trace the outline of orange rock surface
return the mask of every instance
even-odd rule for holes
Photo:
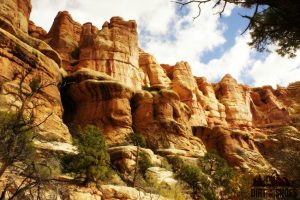
[[[66,116],[66,121],[75,125],[84,126],[90,124],[98,126],[103,132],[106,137],[108,143],[112,145],[121,144],[125,142],[129,133],[133,132],[132,127],[131,109],[130,104],[130,99],[133,94],[131,89],[119,83],[103,73],[88,69],[81,69],[69,76],[66,81],[65,92],[69,101],[65,101],[65,106],[71,109],[69,116]]]
[[[63,115],[66,123],[72,123],[80,125],[94,124],[101,128],[109,144],[115,145],[126,143],[128,134],[132,132],[138,132],[145,136],[151,146],[173,152],[187,151],[191,155],[203,155],[207,149],[216,149],[233,165],[250,169],[254,164],[253,160],[257,159],[259,166],[269,166],[258,150],[257,145],[263,144],[273,146],[274,142],[268,140],[274,129],[286,126],[300,129],[300,82],[292,83],[286,88],[282,87],[275,89],[268,86],[254,88],[240,84],[228,74],[218,83],[209,83],[205,77],[194,77],[188,63],[183,61],[177,63],[173,66],[166,64],[161,64],[151,55],[140,48],[138,42],[137,23],[132,20],[126,21],[119,17],[112,17],[109,22],[104,22],[102,28],[98,28],[90,23],[81,24],[75,21],[67,10],[58,13],[49,32],[29,21],[31,6],[30,1],[11,0],[7,1],[0,0],[0,61],[1,65],[0,72],[1,90],[12,91],[20,77],[14,77],[15,72],[34,69],[34,76],[43,75],[43,81],[55,83],[37,97],[47,106],[41,110],[37,110],[37,119],[41,120],[48,111],[54,113],[44,125],[42,135],[46,138],[52,137],[56,140],[70,142],[71,137],[66,126],[61,119]],[[14,97],[4,98],[5,102],[13,101]],[[64,102],[62,107],[61,96]]]
[[[0,3],[0,16],[1,20],[7,21],[9,23],[15,28],[25,33],[29,32],[28,31],[29,22],[29,18],[32,6],[31,5],[31,0],[1,0]]]
[[[41,90],[30,103],[37,108],[34,109],[34,123],[37,124],[44,121],[39,128],[39,133],[42,139],[52,141],[71,142],[71,136],[66,125],[62,122],[63,108],[61,102],[59,87],[62,79],[60,64],[60,56],[48,45],[42,41],[31,37],[27,34],[28,30],[28,24],[29,14],[31,10],[31,5],[30,1],[2,1],[0,5],[0,41],[0,61],[1,109],[12,110],[8,105],[12,105],[17,106],[21,104],[16,91],[20,89],[20,80],[25,74],[29,74],[22,85],[24,89],[22,92],[27,92],[30,90],[29,83],[32,78],[39,78],[41,81],[41,85],[49,85]]]

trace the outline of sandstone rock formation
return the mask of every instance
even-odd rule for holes
[[[205,152],[204,147],[201,141],[193,136],[191,127],[189,124],[191,113],[190,108],[185,104],[180,101],[178,96],[173,90],[161,89],[163,90],[150,92],[144,91],[136,93],[132,100],[133,126],[135,131],[143,134],[148,138],[149,144],[155,148],[168,148],[173,147],[189,151],[192,151],[201,155]]]
[[[195,135],[201,138],[205,145],[208,150],[216,150],[220,155],[226,159],[231,166],[238,166],[244,169],[249,170],[265,170],[271,167],[266,161],[260,153],[257,147],[254,142],[252,135],[245,131],[241,131],[237,130],[232,131],[232,130],[220,127],[216,127],[211,129],[209,128],[199,128],[195,131]]]
[[[45,120],[40,127],[40,134],[43,139],[60,141],[65,142],[71,142],[71,137],[66,126],[62,121],[63,110],[60,97],[59,86],[62,80],[60,69],[60,57],[52,48],[42,41],[32,38],[27,34],[28,26],[28,20],[31,7],[30,2],[12,1],[1,2],[0,21],[0,61],[1,65],[0,72],[1,98],[1,109],[12,109],[7,105],[18,104],[19,98],[15,95],[20,88],[19,84],[21,79],[26,76],[23,86],[25,90],[30,89],[28,85],[30,80],[34,78],[41,80],[41,85],[49,85],[43,88],[41,92],[36,96],[34,105],[38,105],[34,113],[35,123],[38,124]]]
[[[125,21],[119,17],[115,17],[111,18],[110,22],[105,22],[100,30],[89,22],[82,25],[72,19],[71,15],[66,11],[58,13],[50,30],[46,36],[45,41],[52,46],[55,50],[59,52],[63,60],[64,68],[68,71],[73,71],[82,68],[88,68],[108,74],[122,83],[134,89],[141,89],[141,87],[145,81],[145,76],[139,66],[139,54],[138,39],[136,27],[136,23],[133,21]]]
[[[191,126],[206,126],[207,124],[205,114],[201,105],[199,101],[201,94],[199,90],[196,82],[192,74],[191,69],[191,68],[187,62],[180,62],[175,65],[176,66],[168,67],[168,73],[172,80],[172,88],[179,96],[181,101],[188,105],[191,110],[191,114],[190,123]]]
[[[107,74],[118,80],[122,83],[134,89],[140,89],[144,80],[143,74],[138,65],[138,60],[139,54],[136,24],[134,21],[125,21],[119,17],[114,17],[108,22],[104,23],[101,30],[95,34],[92,24],[84,24],[80,45],[79,63],[76,67],[78,68],[87,67]]]
[[[134,170],[136,166],[136,158],[139,150],[139,155],[143,153],[143,154],[147,155],[153,165],[155,165],[160,166],[162,161],[161,162],[161,157],[154,154],[152,150],[144,148],[139,148],[139,149],[135,146],[131,146],[127,145],[129,146],[122,146],[112,147],[108,150],[110,154],[111,160],[112,163],[126,176],[133,176]]]
[[[150,87],[167,88],[170,86],[170,80],[167,76],[163,68],[161,67],[153,56],[147,53],[142,50],[140,50],[139,55],[139,67],[143,69],[143,71],[145,74],[147,79],[146,80],[145,86],[148,86],[148,83]]]
[[[130,174],[136,165],[136,146],[123,146],[128,143],[128,135],[134,131],[146,137],[148,147],[154,149],[159,156],[149,149],[142,149],[158,166],[162,157],[178,155],[196,163],[199,156],[203,156],[208,150],[215,150],[229,162],[231,166],[248,170],[263,170],[275,168],[286,175],[293,169],[298,169],[290,156],[299,157],[300,104],[300,82],[291,83],[287,88],[281,87],[274,89],[269,86],[254,88],[240,84],[228,74],[218,83],[209,83],[205,77],[194,77],[188,62],[178,62],[174,66],[158,63],[154,57],[140,48],[138,43],[137,26],[134,20],[126,21],[119,17],[113,17],[99,29],[91,23],[81,24],[75,21],[67,11],[59,12],[49,32],[29,21],[31,6],[30,0],[0,0],[0,102],[0,110],[8,111],[12,103],[19,105],[16,93],[22,74],[30,72],[24,83],[24,92],[30,91],[29,82],[33,77],[50,86],[44,88],[34,100],[43,106],[35,109],[34,116],[35,124],[47,119],[41,126],[40,136],[44,141],[35,143],[41,151],[55,151],[59,153],[77,153],[71,144],[71,135],[66,124],[72,129],[72,124],[82,126],[93,124],[101,128],[108,144],[112,163],[124,174]],[[152,195],[124,186],[102,185],[101,190],[72,188],[61,199],[134,199],[141,198],[150,199]],[[157,166],[151,170],[156,175],[163,172],[170,178],[170,173]],[[283,164],[291,162],[288,167]]]
[[[29,18],[32,6],[31,5],[31,0],[13,0],[15,1],[9,0],[10,1],[5,0],[1,0],[0,3],[0,16],[1,20],[6,21],[9,23],[15,28],[25,33],[27,33],[28,32]]]
[[[154,199],[161,200],[168,200],[168,199],[156,194],[146,193],[143,192],[131,187],[122,186],[106,185],[102,185],[101,188],[101,190],[103,194],[103,199],[108,200],[122,199],[131,200],[143,199],[144,200],[150,200]]]
[[[274,90],[271,86],[266,86],[261,88],[253,88],[251,92],[251,96],[252,102],[251,107],[253,115],[253,121],[256,127],[261,127],[282,126],[287,125],[291,122],[290,115],[288,109],[289,106],[285,105],[288,100],[287,92],[283,89]]]
[[[230,125],[232,127],[247,127],[252,126],[252,114],[250,108],[250,88],[246,86],[239,85],[235,79],[228,74],[223,77],[223,79],[216,85],[215,90],[216,96],[220,103],[222,103],[225,107],[226,116],[226,120]]]
[[[54,20],[53,24],[48,34],[46,35],[44,40],[54,49],[59,53],[62,59],[64,65],[66,69],[74,63],[78,62],[78,56],[79,50],[78,50],[82,28],[80,24],[74,21],[71,16],[67,11],[63,11],[65,12],[59,12],[55,19]]]
[[[289,100],[289,98],[292,99],[292,103],[288,104],[288,106],[287,108],[290,114],[292,122],[292,125],[298,128],[299,131],[300,129],[300,92],[300,81],[297,82],[293,83],[292,83],[288,85],[287,89]]]
[[[157,148],[168,148],[187,151],[192,155],[203,155],[206,151],[201,137],[197,139],[194,135],[200,127],[207,127],[212,130],[216,127],[223,127],[231,133],[237,131],[244,131],[251,136],[256,137],[260,128],[268,128],[290,124],[298,119],[298,107],[298,103],[292,96],[289,91],[296,87],[292,85],[288,89],[282,88],[275,90],[269,87],[253,88],[240,84],[230,75],[226,75],[219,83],[211,84],[204,77],[198,78],[193,76],[189,64],[185,62],[179,62],[172,66],[164,64],[160,65],[155,58],[138,47],[136,25],[134,21],[125,21],[119,17],[113,17],[109,22],[105,22],[100,30],[90,23],[82,25],[74,21],[68,12],[64,11],[58,14],[50,31],[45,37],[47,42],[60,53],[63,59],[63,66],[70,73],[66,80],[66,87],[62,92],[71,100],[65,105],[65,109],[72,111],[65,113],[66,121],[80,125],[95,124],[102,129],[110,145],[122,144],[126,141],[127,135],[131,132],[139,132],[146,137],[150,146]],[[219,151],[233,165],[242,166],[254,164],[248,159],[237,160],[235,150],[239,148],[261,159],[261,166],[266,165],[254,144],[244,145],[245,141],[226,136],[222,133],[215,137],[224,142],[217,146],[225,149]],[[204,142],[206,146],[214,141],[206,138]],[[230,150],[226,149],[228,145],[233,147]],[[45,35],[38,29],[41,33],[35,35]]]
[[[42,40],[44,40],[46,35],[47,35],[47,33],[42,27],[36,26],[34,22],[30,21],[29,20],[28,34],[32,37]]]
[[[131,89],[119,83],[115,80],[105,74],[88,69],[81,69],[71,75],[66,79],[65,86],[63,89],[66,101],[65,103],[66,111],[66,122],[74,124],[84,126],[84,125],[93,124],[101,128],[106,137],[108,143],[111,145],[121,144],[125,142],[128,134],[132,132],[132,121],[131,114],[130,99],[133,94]]]
[[[299,180],[300,176],[300,169],[299,165],[300,157],[300,132],[295,127],[291,126],[283,126],[277,128],[268,134],[267,138],[257,138],[255,142],[264,158],[275,168],[282,173],[286,177],[290,180]]]
[[[202,93],[203,94],[200,98],[200,103],[202,106],[206,116],[208,126],[210,127],[219,126],[227,127],[228,125],[226,119],[225,106],[217,100],[214,88],[212,84],[207,82],[207,80],[205,77],[201,77],[197,78],[196,76],[196,81],[199,89]]]
[[[172,186],[176,185],[178,182],[178,181],[174,179],[174,174],[173,172],[160,167],[151,167],[147,169],[146,176],[154,180],[151,181],[155,181],[160,184],[161,183],[168,184],[166,185]]]

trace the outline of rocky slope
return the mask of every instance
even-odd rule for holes
[[[52,83],[37,97],[44,107],[35,109],[37,123],[52,113],[43,125],[40,134],[45,142],[54,142],[71,144],[71,134],[66,126],[94,124],[102,129],[109,146],[126,145],[130,132],[138,132],[146,137],[148,145],[162,155],[170,155],[178,153],[183,157],[194,158],[204,155],[207,150],[216,149],[232,166],[248,170],[263,170],[275,168],[283,173],[288,173],[289,169],[280,162],[281,158],[276,157],[276,148],[286,148],[281,151],[282,155],[299,154],[298,144],[300,140],[300,82],[292,83],[286,88],[282,87],[275,89],[269,86],[254,88],[239,83],[228,74],[218,83],[209,83],[205,77],[194,77],[191,72],[191,68],[187,62],[179,62],[174,65],[159,64],[153,56],[138,47],[137,24],[133,21],[125,21],[120,17],[113,17],[99,29],[91,23],[81,24],[75,21],[67,11],[58,12],[49,33],[29,21],[31,7],[30,0],[25,2],[17,0],[2,0],[0,6],[0,70],[1,110],[9,109],[9,105],[18,101],[15,94],[22,73],[31,72],[29,77],[40,77],[44,83]],[[102,194],[104,199],[135,199],[129,195],[137,195],[136,191],[126,195],[122,193],[125,189],[109,186],[102,186],[107,189]],[[134,164],[134,159],[127,159],[124,165]],[[92,195],[87,199],[98,199],[97,195]],[[67,197],[71,199],[81,199],[78,197]]]

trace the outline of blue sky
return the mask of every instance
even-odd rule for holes
[[[154,55],[159,63],[166,63],[172,65],[181,60],[188,61],[195,76],[205,76],[210,82],[217,82],[228,72],[240,82],[254,86],[271,85],[275,87],[277,84],[285,86],[289,83],[300,79],[300,52],[297,52],[296,58],[292,59],[282,58],[275,53],[265,54],[258,53],[247,45],[250,40],[249,33],[240,34],[247,25],[247,20],[240,17],[239,13],[244,14],[250,10],[247,10],[229,5],[221,18],[216,13],[218,8],[212,10],[212,4],[207,4],[203,6],[201,15],[194,21],[193,18],[198,12],[196,5],[186,7],[182,9],[177,5],[169,0],[95,0],[32,0],[33,8],[31,19],[38,25],[43,27],[48,31],[58,11],[64,10],[68,10],[76,21],[81,23],[90,22],[100,28],[104,22],[109,20],[113,16],[122,16],[125,20],[133,19],[137,21],[138,26],[140,46],[146,51]],[[274,45],[271,49],[275,49]]]
[[[239,36],[244,31],[248,24],[248,19],[243,18],[238,15],[242,13],[247,13],[251,14],[251,10],[242,8],[240,7],[236,7],[231,11],[231,15],[227,16],[222,16],[220,17],[220,21],[222,24],[226,24],[227,27],[223,34],[226,39],[226,41],[222,46],[221,48],[217,48],[212,51],[205,53],[201,58],[202,62],[207,64],[211,59],[221,57],[222,54],[233,46],[235,41],[235,37]]]

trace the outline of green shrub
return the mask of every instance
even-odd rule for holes
[[[129,136],[130,141],[136,146],[140,146],[140,147],[144,148],[148,145],[146,145],[146,141],[143,135],[142,135],[138,133],[130,133]]]
[[[190,190],[189,191],[194,199],[209,199],[213,200],[216,199],[216,196],[210,180],[209,177],[202,172],[200,167],[196,165],[190,164],[182,159],[177,155],[176,156],[168,157],[168,162],[172,165],[173,169],[176,173],[176,178],[182,181],[187,184]]]
[[[34,77],[36,78],[32,78],[29,84],[30,88],[31,88],[32,92],[36,92],[40,90],[41,88],[41,81],[39,77]]]
[[[46,158],[48,159],[39,160],[34,162],[29,166],[31,167],[27,167],[25,175],[26,174],[32,174],[34,171],[34,175],[38,177],[39,179],[44,180],[46,181],[56,177],[61,174],[61,168],[59,160],[55,158]]]
[[[208,188],[204,188],[201,194],[203,199],[212,200],[217,200],[216,194],[215,193],[213,189],[209,187]]]
[[[166,158],[162,158],[161,162],[161,166],[159,167],[163,168],[168,169],[166,170],[172,171],[173,167],[172,166],[168,161]]]
[[[139,153],[138,166],[139,171],[143,176],[145,175],[148,168],[153,167],[153,165],[149,156],[149,155],[143,152],[141,152]]]
[[[184,164],[178,172],[178,173],[176,177],[187,183],[193,190],[194,191],[195,191],[199,188],[201,179],[201,173],[200,169],[196,166],[187,164]]]
[[[187,199],[185,193],[184,195],[183,187],[182,185],[178,183],[178,184],[172,186],[168,186],[164,184],[162,185],[161,183],[159,186],[159,194],[167,198],[177,200],[183,200]]]
[[[35,148],[33,143],[33,139],[36,135],[36,130],[33,128],[31,123],[18,113],[12,113],[0,112],[0,162],[2,162],[3,166],[9,166],[16,162],[21,162],[30,163],[34,160],[35,154]],[[2,173],[2,167],[1,170]]]
[[[199,159],[200,166],[202,167],[204,173],[205,173],[211,176],[216,184],[222,186],[226,189],[230,189],[229,187],[230,183],[233,178],[235,174],[233,168],[230,167],[225,159],[221,158],[217,153],[213,151],[208,151],[204,157]]]
[[[78,149],[78,154],[72,155],[67,155],[62,158],[62,162],[63,172],[66,172],[75,174],[75,177],[81,180],[83,179],[85,184],[86,183],[103,179],[109,174],[110,170],[109,166],[110,162],[110,157],[106,147],[105,140],[98,128],[89,124],[88,126],[81,130],[79,134],[75,137],[74,142]]]
[[[173,156],[167,157],[168,161],[172,166],[173,171],[175,172],[179,171],[182,167],[184,163],[183,159],[182,159],[177,155]]]
[[[188,185],[192,191],[191,192],[191,196],[195,199],[205,199],[214,200],[216,196],[213,189],[210,184],[210,182],[207,176],[201,172],[200,168],[197,166],[185,163],[184,163],[180,170],[177,173],[176,177],[181,180],[188,184]]]
[[[169,199],[179,200],[183,200],[187,199],[185,194],[184,193],[184,189],[185,185],[181,183],[181,182],[173,185],[169,185],[163,182],[159,183],[157,179],[158,178],[152,175],[154,174],[148,173],[147,173],[145,178],[144,181],[146,182],[139,182],[143,184],[139,185],[139,187],[143,189],[145,192],[153,194],[157,194],[157,195],[165,197]]]

